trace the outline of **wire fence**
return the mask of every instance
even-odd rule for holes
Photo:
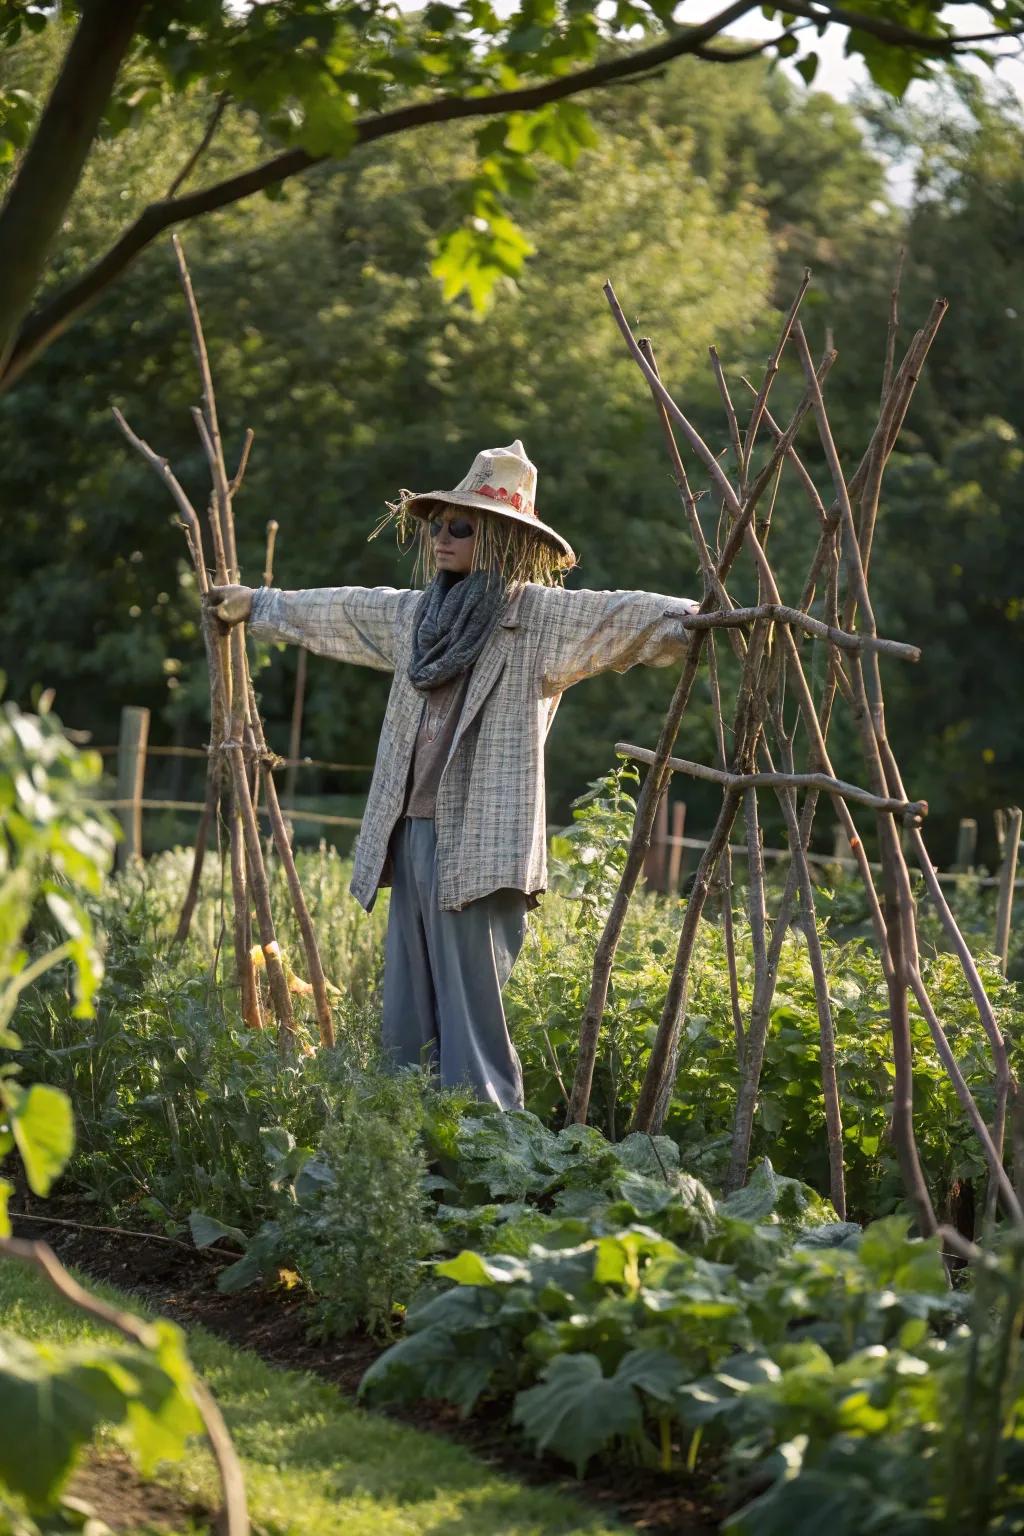
[[[143,854],[143,813],[159,810],[199,816],[205,811],[204,801],[145,797],[143,791],[146,761],[151,758],[207,760],[211,748],[148,744],[148,710],[126,707],[122,712],[120,742],[90,748],[104,757],[117,759],[117,792],[113,798],[95,798],[87,803],[116,812],[125,832],[118,851],[119,865]],[[678,890],[683,876],[683,854],[685,850],[704,851],[708,840],[684,834],[685,804],[677,800],[670,809],[666,793],[660,804],[645,867],[647,882],[666,893]],[[951,870],[936,870],[939,881],[952,885],[968,877],[982,887],[1006,887],[1011,884],[1014,892],[1024,890],[1024,878],[1016,879],[1016,848],[1011,838],[1005,850],[1002,867],[998,874],[975,874],[974,863],[977,844],[977,822],[971,818],[961,818],[956,860]],[[294,823],[351,829],[359,829],[362,818],[284,804],[282,808],[287,819]],[[374,764],[330,761],[308,757],[275,758],[275,767],[370,774]],[[821,869],[857,869],[857,862],[839,839],[832,854],[807,852],[808,861]],[[764,847],[763,858],[775,862],[789,860],[790,849]],[[734,844],[729,847],[733,857],[745,860],[749,854],[745,844]],[[256,807],[259,815],[267,816],[266,808]],[[77,739],[84,739],[89,733],[75,732]],[[874,862],[870,867],[877,871],[882,867]],[[1000,848],[1005,841],[1000,831]]]

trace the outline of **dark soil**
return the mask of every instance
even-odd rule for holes
[[[65,1490],[64,1501],[78,1511],[100,1519],[114,1532],[170,1531],[179,1532],[191,1523],[200,1528],[211,1528],[215,1514],[205,1505],[187,1499],[142,1477],[124,1452],[112,1448],[101,1453],[94,1451],[84,1456]]]
[[[58,1225],[51,1217],[78,1224],[98,1220],[94,1212],[68,1201],[35,1201],[19,1190],[21,1211],[47,1220],[19,1221],[17,1209],[10,1212],[18,1236],[47,1241],[63,1263],[136,1296],[184,1327],[199,1325],[277,1366],[311,1372],[334,1383],[347,1397],[354,1397],[363,1374],[384,1346],[359,1331],[338,1340],[310,1341],[310,1311],[302,1291],[250,1289],[242,1295],[222,1295],[214,1288],[218,1270],[238,1255],[208,1250],[200,1251],[158,1240],[157,1235],[131,1235]],[[724,1512],[707,1485],[680,1472],[668,1474],[641,1467],[592,1472],[577,1481],[554,1457],[536,1457],[510,1433],[504,1406],[486,1402],[471,1419],[463,1421],[449,1403],[424,1400],[408,1408],[383,1410],[391,1417],[463,1444],[484,1460],[530,1483],[557,1487],[652,1536],[714,1536]]]

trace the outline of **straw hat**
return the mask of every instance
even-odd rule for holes
[[[566,539],[538,518],[535,508],[537,469],[526,455],[523,443],[517,439],[509,446],[484,450],[478,453],[468,474],[454,489],[403,496],[402,511],[428,519],[439,505],[448,504],[463,506],[513,521],[531,529],[556,548],[567,564],[575,564],[575,553]]]

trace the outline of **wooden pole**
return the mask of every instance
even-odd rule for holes
[[[658,801],[652,838],[645,860],[644,873],[647,883],[654,889],[660,892],[665,892],[666,843],[668,822],[668,786],[667,782]]]
[[[1002,857],[999,875],[999,888],[996,925],[996,949],[1003,975],[1007,973],[1009,943],[1011,926],[1016,872],[1021,835],[1022,811],[1020,807],[1012,807],[1004,811],[997,811],[997,833],[1001,832],[999,839]]]
[[[978,833],[978,824],[974,818],[961,818],[959,822],[955,860],[953,869],[959,872],[967,873],[975,867]]]
[[[268,769],[265,776],[266,799],[273,840],[282,863],[305,951],[322,1046],[329,1047],[336,1045],[333,1017],[316,936],[297,870],[286,823],[279,804],[272,772]],[[258,760],[268,758],[266,741],[250,678],[248,682],[250,707],[250,735]]]
[[[149,710],[141,707],[127,706],[122,709],[118,750],[117,795],[118,802],[126,802],[118,812],[124,836],[116,849],[116,868],[123,869],[142,858],[142,811],[141,807],[150,716]]]
[[[678,891],[683,849],[682,841],[684,834],[686,810],[685,802],[676,800],[672,805],[671,828],[671,842],[669,850],[667,885],[667,892],[672,893]]]
[[[841,869],[852,857],[852,851],[848,834],[845,826],[841,823],[837,823],[834,828],[833,841],[833,859]]]
[[[297,761],[299,757],[307,676],[308,653],[305,648],[300,648],[298,654],[288,751],[289,763],[286,773],[284,788],[284,802],[290,805],[294,796],[295,789]]]

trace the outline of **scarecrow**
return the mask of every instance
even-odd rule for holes
[[[571,685],[610,668],[622,672],[637,664],[667,665],[681,656],[688,639],[680,620],[697,610],[696,602],[638,591],[564,590],[560,577],[576,563],[570,543],[536,515],[537,471],[519,441],[478,454],[468,475],[453,490],[401,495],[388,512],[404,538],[415,532],[425,589],[345,586],[290,590],[212,587],[207,600],[222,623],[248,622],[254,635],[394,674],[354,862],[351,893],[369,911],[381,886],[392,886],[385,952],[382,1037],[385,1049],[398,1065],[424,1064],[437,1071],[443,1084],[468,1086],[479,1098],[509,1110],[523,1105],[521,1068],[507,1029],[501,994],[524,942],[528,913],[546,887],[544,746],[561,694]]]

